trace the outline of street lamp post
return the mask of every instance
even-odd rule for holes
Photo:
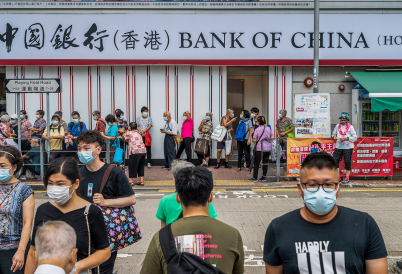
[[[314,82],[313,87],[313,91],[314,93],[318,93],[319,87],[319,35],[319,0],[314,0],[314,75],[313,80]]]

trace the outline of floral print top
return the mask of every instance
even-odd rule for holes
[[[354,142],[357,141],[357,135],[355,130],[353,126],[351,124],[349,129],[346,133],[346,135],[342,135],[339,131],[338,128],[339,124],[337,124],[334,129],[332,135],[334,137],[336,136],[338,139],[336,143],[336,148],[339,149],[353,149],[354,147]],[[341,142],[339,139],[343,137],[348,137],[349,139],[349,141],[345,141]],[[343,133],[346,129],[346,125],[341,125],[341,129]]]
[[[30,131],[32,128],[32,126],[29,120],[27,120],[21,124],[21,137],[24,138],[29,138],[30,136]]]
[[[128,140],[129,140],[129,155],[136,154],[141,154],[146,153],[146,148],[143,142],[143,138],[142,137],[138,132],[139,131],[130,131],[125,134],[124,133],[124,138]]]
[[[42,130],[40,132],[36,133],[34,133],[34,135],[42,137],[41,136],[43,135],[44,131],[46,128],[46,121],[47,120],[43,119],[40,121],[36,120],[33,127],[35,129],[42,128]]]

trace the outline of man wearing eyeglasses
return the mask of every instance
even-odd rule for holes
[[[266,266],[266,274],[281,274],[285,273],[314,274],[388,274],[387,253],[381,231],[372,217],[366,213],[335,205],[340,192],[341,185],[338,181],[339,176],[334,158],[325,152],[319,152],[308,155],[303,162],[300,174],[299,192],[304,202],[304,207],[291,212],[273,220],[266,231],[263,256]]]

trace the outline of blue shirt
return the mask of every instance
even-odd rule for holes
[[[114,125],[108,128],[108,130],[106,134],[106,136],[116,137],[118,134],[118,128],[117,124]],[[111,147],[117,147],[118,140],[117,142],[116,138],[115,140],[111,141]]]
[[[80,122],[77,124],[72,123],[74,122],[70,122],[69,124],[68,122],[67,132],[70,132],[73,137],[75,137],[79,136],[82,132],[81,133],[80,123],[82,123],[82,131],[86,131],[87,130],[86,125],[84,122]],[[77,144],[74,139],[73,142],[73,147],[77,147]],[[72,129],[71,127],[72,124]]]
[[[34,164],[35,170],[36,173],[40,174],[40,146],[38,146],[33,148],[26,153],[26,156],[30,158],[33,164]]]

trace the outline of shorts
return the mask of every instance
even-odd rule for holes
[[[217,142],[217,149],[225,149],[225,141],[221,141],[223,142]]]
[[[339,167],[339,163],[342,158],[342,156],[344,157],[345,167],[346,170],[350,171],[351,169],[351,160],[353,152],[353,149],[335,149],[334,156],[333,156],[337,164],[338,169]]]

